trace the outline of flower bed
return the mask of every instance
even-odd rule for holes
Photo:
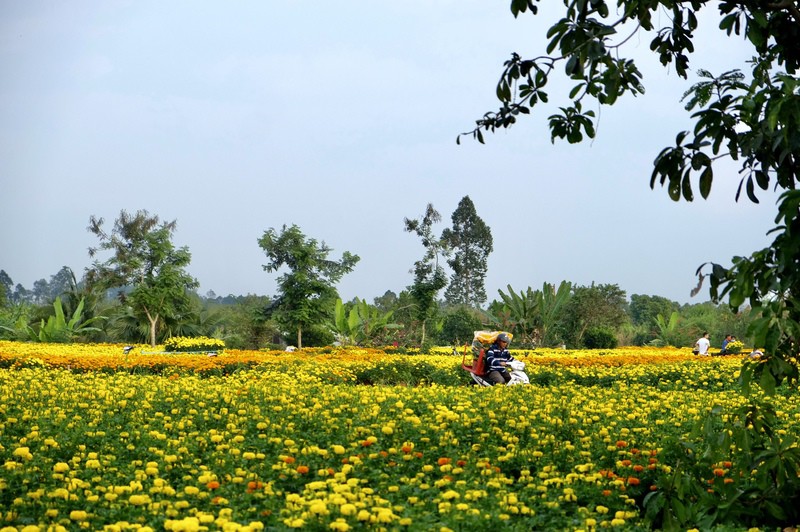
[[[730,410],[742,403],[733,386],[740,359],[704,359],[657,349],[617,354],[565,353],[562,358],[525,356],[534,386],[484,388],[426,382],[424,386],[354,386],[365,371],[374,375],[440,368],[459,376],[458,361],[451,356],[388,355],[378,350],[323,350],[295,353],[230,351],[215,358],[199,356],[164,357],[171,365],[156,356],[124,356],[120,346],[48,346],[0,342],[0,452],[0,504],[3,526],[100,530],[291,530],[341,530],[375,528],[419,530],[546,529],[645,529],[641,502],[676,467],[682,442],[693,442],[692,426],[711,408]],[[795,435],[800,414],[800,403],[794,393],[780,399],[784,425],[774,429]],[[709,490],[749,480],[729,477],[730,464],[721,463],[707,472]],[[234,364],[241,364],[238,371],[216,371]],[[157,361],[155,366],[142,365],[147,358]]]

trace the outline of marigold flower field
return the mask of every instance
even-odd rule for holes
[[[688,349],[633,348],[599,352],[541,350],[514,353],[526,363],[532,385],[485,388],[469,385],[458,356],[402,354],[372,349],[311,349],[293,353],[226,350],[217,356],[147,353],[142,345],[124,355],[122,345],[65,345],[0,342],[0,531],[71,530],[487,530],[545,530],[644,529],[641,502],[680,458],[673,443],[687,438],[699,417],[715,405],[730,410],[741,402],[735,383],[742,357],[693,357]],[[800,410],[795,394],[781,398],[782,431],[796,433]],[[730,464],[721,463],[708,473],[709,488],[743,480],[726,477]]]

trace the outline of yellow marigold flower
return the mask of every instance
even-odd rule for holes
[[[310,503],[309,508],[309,512],[314,515],[325,515],[329,513],[326,505],[324,501],[320,500],[315,500]]]
[[[56,473],[64,473],[70,470],[70,468],[68,464],[63,462],[57,462],[53,467],[53,471]]]
[[[369,511],[363,509],[358,512],[358,513],[356,517],[359,521],[367,521],[370,519],[370,515]]]
[[[129,497],[129,503],[133,505],[144,505],[149,503],[150,499],[148,495],[135,494]]]
[[[87,519],[88,515],[86,511],[80,510],[74,510],[70,512],[69,516],[70,520],[75,521],[83,521]]]
[[[348,503],[341,505],[341,506],[339,510],[342,515],[349,516],[353,515],[356,513],[357,509],[355,505]]]
[[[342,520],[337,520],[329,524],[329,529],[341,532],[345,532],[350,529],[350,525]]]
[[[28,447],[19,447],[13,451],[13,456],[27,460],[31,460],[33,457],[30,452]]]
[[[449,500],[456,499],[460,498],[460,494],[457,492],[453,490],[448,490],[442,494],[442,498],[446,499],[444,500]]]

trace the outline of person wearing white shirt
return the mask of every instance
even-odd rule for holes
[[[704,331],[702,338],[698,339],[694,346],[693,353],[699,355],[708,356],[709,352],[708,351],[710,346],[709,333]]]

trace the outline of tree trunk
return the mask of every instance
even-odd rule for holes
[[[156,343],[156,328],[158,319],[158,315],[152,316],[149,311],[148,307],[144,307],[145,314],[149,322],[150,330],[150,343],[151,347],[155,347]]]
[[[302,349],[302,326],[298,326],[297,333],[297,347],[298,349]]]

